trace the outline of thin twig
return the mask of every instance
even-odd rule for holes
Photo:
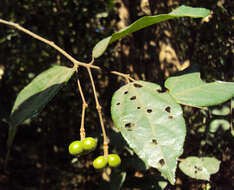
[[[184,161],[185,159],[178,158],[177,160],[180,162]]]
[[[108,156],[108,141],[105,129],[103,120],[102,115],[101,108],[102,108],[100,104],[99,103],[96,90],[94,82],[90,68],[87,68],[91,82],[94,94],[96,104],[96,108],[98,112],[100,122],[102,130],[103,136],[104,156],[105,157],[107,158]]]
[[[81,120],[80,133],[80,139],[81,141],[85,139],[85,134],[86,136],[85,131],[84,123],[85,115],[85,111],[88,106],[88,104],[87,104],[82,90],[79,79],[77,81],[79,92],[80,92],[83,104],[82,105],[82,116]]]
[[[58,46],[52,41],[50,41],[30,31],[21,26],[20,25],[13,22],[6,21],[2,19],[0,19],[0,23],[1,23],[14,27],[19,30],[29,35],[38,40],[43,42],[52,47],[58,51],[63,55],[69,59],[74,65],[75,66],[82,66],[87,68],[100,69],[100,67],[94,65],[81,62],[77,60],[70,55]]]
[[[136,81],[132,78],[131,78],[129,74],[125,74],[120,72],[115,71],[111,71],[112,74],[120,76],[125,78],[128,83],[129,83],[129,80],[134,81]]]
[[[89,65],[93,65],[94,61],[94,57],[92,55],[92,59],[89,64]]]
[[[81,62],[77,60],[70,55],[65,51],[58,46],[52,41],[50,41],[38,35],[23,27],[16,23],[7,21],[2,19],[0,19],[0,23],[7,24],[5,25],[11,26],[27,34],[40,41],[41,41],[57,50],[59,52],[67,58],[73,63],[75,67],[82,66],[87,68],[98,69],[96,70],[101,70],[101,68],[97,66],[93,65],[94,60],[93,56],[90,63],[87,63]],[[111,71],[111,73],[125,78],[126,79],[134,81],[135,80],[128,75],[130,74],[125,74],[115,71]]]
[[[104,156],[108,158],[108,141],[103,122],[101,107],[98,101],[97,95],[94,82],[92,76],[90,68],[94,69],[101,70],[101,68],[92,64],[95,62],[93,56],[92,59],[90,63],[87,63],[81,62],[77,60],[70,55],[65,51],[58,46],[52,41],[50,41],[38,35],[23,27],[18,24],[1,19],[0,18],[0,23],[5,24],[9,26],[11,26],[27,34],[40,41],[41,41],[57,50],[59,52],[72,62],[76,68],[77,70],[80,65],[86,68],[87,68],[89,74],[93,89],[96,103],[96,109],[97,109],[103,134],[104,142]],[[85,110],[88,106],[85,100],[81,89],[80,83],[78,80],[78,87],[80,91],[82,98],[83,104],[82,111],[81,132],[81,139],[85,138],[84,121],[85,114]],[[130,75],[121,73],[116,71],[111,71],[111,73],[125,78],[129,84],[129,80],[134,81],[135,80],[130,77]],[[6,157],[6,161],[8,160],[10,153],[9,149]]]
[[[194,106],[195,105],[186,104],[179,102],[178,103],[184,106],[187,106],[200,109],[204,110],[208,110],[208,107]]]

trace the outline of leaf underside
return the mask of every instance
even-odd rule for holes
[[[40,112],[46,105],[58,92],[63,86],[71,77],[75,71],[75,68],[67,68],[69,67],[55,65],[49,69],[43,72],[39,75],[29,84],[25,88],[21,90],[16,99],[9,119],[9,124],[8,147],[10,148],[12,144],[17,130],[17,126],[22,123],[27,119],[29,119],[39,114]]]
[[[179,168],[187,175],[193,178],[198,179],[210,181],[210,175],[215,173],[218,172],[220,164],[220,161],[215,158],[209,157],[200,157],[202,158],[192,156],[185,159],[179,164]]]
[[[166,88],[169,89],[169,93],[178,103],[193,106],[210,106],[219,104],[224,102],[234,97],[234,82],[224,82],[220,81],[208,83],[203,82],[200,77],[200,73],[199,72],[195,72],[193,73],[189,73],[179,76],[171,77],[166,80],[165,85]]]
[[[186,6],[181,6],[170,12],[172,13],[158,15],[154,16],[145,16],[139,19],[127,27],[125,28],[98,42],[93,49],[92,53],[94,58],[98,58],[99,57],[104,53],[107,48],[109,44],[130,34],[134,32],[157,23],[168,20],[181,17],[202,18],[206,17],[211,13],[210,10],[203,8],[197,8]]]
[[[182,154],[184,141],[186,132],[185,123],[182,114],[182,110],[179,104],[178,104],[173,100],[167,92],[161,93],[161,87],[158,85],[153,83],[141,81],[135,81],[134,83],[130,83],[117,90],[112,98],[111,110],[112,118],[114,122],[129,145],[144,162],[148,168],[150,166],[158,169],[164,177],[168,179],[173,185],[175,181],[175,173],[177,165],[177,158]]]

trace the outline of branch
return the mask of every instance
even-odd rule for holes
[[[52,41],[50,41],[30,31],[26,29],[18,24],[11,22],[6,21],[2,19],[0,19],[0,23],[2,23],[13,27],[29,35],[38,40],[43,42],[52,47],[58,51],[67,58],[75,65],[73,66],[82,66],[87,68],[100,69],[100,67],[94,65],[81,62],[77,60],[70,55],[58,46]]]
[[[0,23],[7,24],[5,25],[11,26],[27,34],[40,41],[41,41],[57,50],[59,52],[63,55],[73,63],[75,67],[82,66],[88,69],[90,68],[100,70],[102,69],[98,66],[93,65],[94,59],[93,57],[92,60],[90,63],[87,63],[81,62],[77,60],[70,55],[65,51],[58,46],[52,41],[50,41],[36,34],[21,26],[20,25],[13,22],[5,21],[7,20],[0,19]],[[134,81],[128,74],[124,74],[116,71],[110,71],[110,73],[124,78],[128,81],[129,80]]]

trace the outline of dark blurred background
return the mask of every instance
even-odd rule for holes
[[[110,105],[112,93],[125,83],[117,77],[108,73],[94,70],[93,73],[99,95],[100,102],[103,107],[104,120],[110,140],[110,151],[118,153],[122,157],[123,163],[119,169],[113,170],[95,171],[92,166],[92,161],[97,155],[102,154],[102,144],[101,132],[92,91],[86,70],[81,68],[78,73],[89,106],[86,115],[85,123],[87,135],[99,138],[99,146],[94,152],[75,161],[68,153],[67,148],[70,142],[79,138],[82,102],[76,86],[76,76],[71,79],[68,84],[46,107],[38,117],[26,121],[20,126],[16,136],[7,169],[4,171],[4,159],[6,155],[6,143],[8,132],[7,120],[16,97],[20,90],[26,85],[37,75],[54,64],[73,66],[70,62],[52,48],[11,27],[0,24],[0,190],[22,190],[51,189],[72,190],[109,189],[113,190],[122,189],[157,189],[157,179],[162,180],[155,169],[146,170],[139,159],[133,154],[119,134],[111,129],[113,125],[110,114]],[[91,58],[92,49],[99,40],[128,25],[144,15],[153,15],[167,13],[181,4],[207,8],[213,11],[212,17],[208,20],[182,18],[160,23],[135,33],[111,45],[101,58],[96,60],[95,64],[110,70],[114,70],[125,73],[130,73],[133,78],[150,81],[163,85],[166,78],[187,67],[195,64],[199,67],[203,79],[208,82],[216,80],[233,81],[234,77],[233,55],[234,43],[234,0],[182,0],[178,1],[168,0],[82,0],[39,0],[0,0],[0,18],[15,22],[55,43],[80,61],[89,62]],[[233,133],[229,124],[233,121],[232,108],[229,101],[219,106],[212,107],[206,111],[188,107],[183,107],[188,131],[182,157],[193,156],[214,156],[222,162],[219,172],[211,177],[211,183],[212,189],[234,189]],[[207,182],[193,179],[186,176],[178,169],[175,187],[168,184],[167,189],[203,189]]]

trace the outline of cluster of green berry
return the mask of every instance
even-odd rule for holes
[[[94,138],[90,137],[87,137],[81,141],[77,140],[72,142],[69,146],[69,153],[72,155],[82,155],[90,152],[94,150],[95,150],[96,146],[97,146],[97,142]],[[107,162],[110,167],[116,167],[120,165],[121,161],[119,155],[115,154],[109,154],[107,158],[103,156],[98,156],[93,162],[93,164],[94,168],[99,169],[100,169],[104,168],[107,164]]]
[[[116,167],[120,165],[121,161],[120,157],[118,156],[120,155],[114,154],[110,154],[109,153],[108,158],[106,158],[103,156],[98,156],[93,162],[93,164],[94,168],[99,169],[100,169],[104,168],[107,164],[107,162],[109,166],[112,167]]]
[[[97,145],[97,143],[95,139],[91,137],[89,137],[85,138],[85,139],[81,141],[77,140],[72,142],[69,146],[69,153],[72,155],[81,155],[85,153],[90,152],[94,150],[95,150],[95,149]]]

